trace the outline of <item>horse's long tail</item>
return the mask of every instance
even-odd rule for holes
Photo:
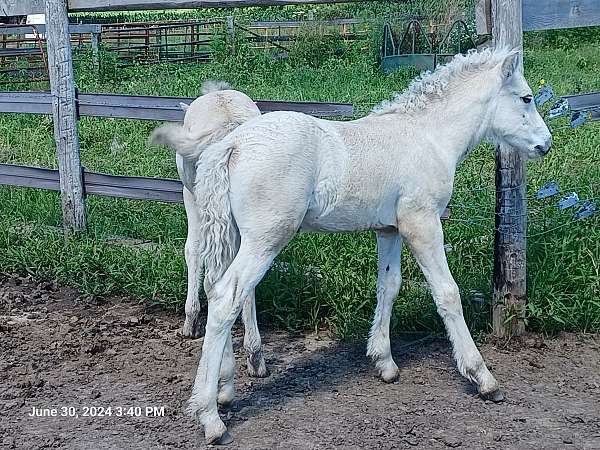
[[[206,270],[205,277],[205,289],[208,295],[213,284],[220,279],[235,256],[239,239],[237,226],[232,214],[229,193],[230,188],[229,161],[233,148],[226,140],[212,144],[200,155],[197,166],[195,190],[195,195],[199,211],[202,211],[199,227],[199,239],[202,243],[200,258],[204,262]]]
[[[181,125],[177,124],[163,124],[154,130],[150,138],[151,143],[157,145],[163,145],[172,148],[180,155],[187,158],[193,158],[203,151],[210,143],[221,139],[227,135],[233,128],[226,126],[216,130],[202,130],[202,133],[195,133]]]
[[[232,120],[226,121],[212,128],[200,127],[193,129],[177,124],[164,124],[154,130],[150,138],[150,143],[158,145],[163,145],[172,148],[180,155],[186,158],[194,158],[203,151],[206,147],[212,143],[222,139],[235,128],[241,124],[241,121]],[[201,92],[204,95],[219,91],[231,89],[230,85],[224,81],[207,80],[202,85]],[[180,102],[180,106],[186,113],[191,106]]]

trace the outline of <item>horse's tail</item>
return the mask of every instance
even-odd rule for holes
[[[195,133],[183,126],[178,124],[163,124],[154,130],[150,137],[150,143],[157,145],[163,145],[172,148],[180,155],[186,158],[193,158],[203,151],[205,147],[212,142],[220,140],[231,131],[230,127],[224,127],[210,132],[206,132],[199,134]]]
[[[150,143],[158,145],[163,145],[172,148],[181,156],[188,158],[195,158],[210,144],[222,139],[235,128],[241,124],[241,121],[230,120],[228,122],[224,120],[219,126],[207,127],[199,127],[192,129],[179,124],[164,124],[155,129],[150,137]],[[202,85],[201,90],[203,96],[214,92],[231,89],[230,85],[223,81],[207,80]],[[184,103],[180,103],[179,106],[186,114],[190,106]]]
[[[212,144],[200,155],[197,166],[195,190],[195,196],[199,211],[202,211],[199,227],[199,239],[202,243],[200,258],[204,262],[206,271],[204,284],[207,294],[214,283],[219,280],[235,256],[239,239],[237,226],[232,214],[229,196],[230,187],[229,160],[234,147],[226,140]]]
[[[224,90],[228,90],[232,89],[231,85],[225,81],[215,80],[207,80],[202,83],[201,90],[203,96],[209,93]]]

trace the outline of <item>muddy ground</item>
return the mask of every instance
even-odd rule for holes
[[[397,340],[393,351],[402,373],[399,382],[386,386],[376,376],[364,354],[364,343],[352,344],[339,343],[323,335],[292,336],[274,332],[264,332],[267,362],[272,373],[267,379],[250,379],[245,373],[240,329],[235,329],[238,399],[222,414],[236,441],[226,449],[447,449],[600,449],[600,336],[563,334],[556,338],[527,337],[521,342],[508,345],[482,344],[482,353],[504,387],[506,402],[497,404],[480,400],[472,386],[457,374],[446,340],[412,342]],[[135,449],[182,449],[205,448],[195,422],[181,411],[188,396],[202,340],[185,340],[179,335],[182,315],[144,308],[125,299],[89,300],[71,289],[14,277],[0,277],[0,448]],[[57,408],[57,417],[28,417],[33,408]],[[98,416],[103,410],[88,407],[111,408],[111,415]]]

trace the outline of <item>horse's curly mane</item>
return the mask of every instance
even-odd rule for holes
[[[449,63],[439,66],[434,72],[426,71],[413,81],[405,91],[395,94],[391,100],[385,100],[374,108],[372,114],[377,115],[400,113],[405,113],[419,109],[442,97],[453,81],[464,79],[497,66],[510,54],[516,51],[506,48],[492,50],[487,48],[479,51],[473,50],[464,55],[458,53]]]

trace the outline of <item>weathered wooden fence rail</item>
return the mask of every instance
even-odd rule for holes
[[[132,199],[179,203],[183,203],[182,184],[179,180],[148,177],[120,176],[92,172],[82,169],[81,173],[84,187],[84,194],[93,194]],[[6,185],[60,191],[60,176],[58,170],[44,168],[6,164],[0,164],[0,185]]]
[[[166,121],[182,121],[184,116],[180,103],[190,103],[195,98],[183,97],[164,97],[109,94],[76,94],[76,110],[79,116],[106,117]],[[93,194],[134,199],[182,203],[182,185],[179,180],[145,177],[120,176],[89,172],[82,168],[80,171],[83,184],[83,195]],[[6,185],[53,190],[60,190],[60,170],[7,164],[0,164],[0,185]],[[344,103],[267,101],[259,100],[255,102],[263,113],[280,110],[295,111],[322,117],[338,117],[351,116],[355,113],[353,105]],[[52,114],[52,95],[48,92],[0,92],[0,113]]]
[[[178,104],[192,102],[194,97],[171,97],[126,95],[114,94],[76,93],[76,109],[80,116],[106,117],[166,121],[183,121],[184,113]],[[341,103],[275,101],[257,100],[256,104],[263,113],[281,110],[295,111],[321,117],[348,117],[354,114],[353,104]],[[0,113],[52,114],[52,95],[48,92],[26,92],[13,91],[9,92],[0,92]]]
[[[68,0],[68,11],[79,12],[137,10],[184,9],[248,7],[257,6],[276,6],[297,5],[343,3],[379,1],[377,0]],[[44,0],[4,0],[0,5],[0,16],[11,16],[44,13]]]

